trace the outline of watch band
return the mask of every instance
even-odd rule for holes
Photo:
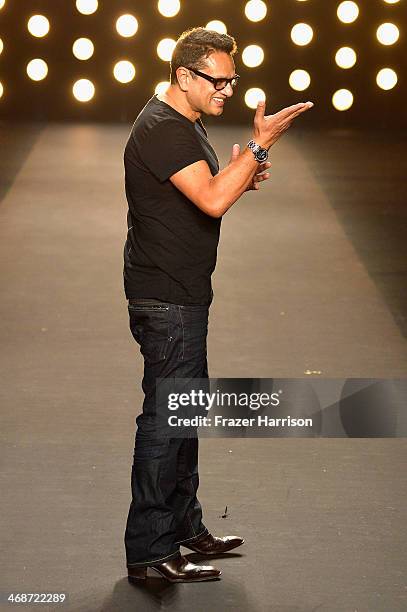
[[[254,140],[250,140],[248,144],[246,145],[253,151],[251,152],[255,153],[262,147],[256,143],[255,142]]]

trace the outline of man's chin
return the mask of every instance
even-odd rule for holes
[[[219,107],[215,108],[211,107],[210,111],[208,114],[215,116],[218,116],[222,114],[224,109],[223,107]]]
[[[224,109],[223,107],[219,107],[215,108],[211,105],[205,109],[201,111],[204,115],[209,116],[219,116],[223,113]]]

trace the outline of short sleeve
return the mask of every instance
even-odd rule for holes
[[[183,168],[200,160],[206,160],[204,151],[196,135],[194,126],[191,121],[191,127],[176,119],[165,119],[157,124],[149,130],[143,143],[139,150],[141,156],[148,169],[157,177],[161,183]]]

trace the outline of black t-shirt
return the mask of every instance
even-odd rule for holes
[[[207,133],[200,119],[193,122],[154,95],[136,118],[126,145],[124,155],[126,196],[129,208],[127,218],[128,231],[124,251],[124,287],[127,298],[152,298],[179,304],[208,304],[212,298],[211,275],[215,267],[220,230],[221,219],[212,217],[202,211],[171,183],[169,177],[183,168],[200,160],[206,160],[214,177],[219,171],[218,159],[207,138]]]

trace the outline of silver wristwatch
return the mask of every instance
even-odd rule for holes
[[[258,163],[264,163],[268,158],[268,150],[255,143],[255,141],[251,139],[247,145],[249,148],[253,153],[255,158]]]

